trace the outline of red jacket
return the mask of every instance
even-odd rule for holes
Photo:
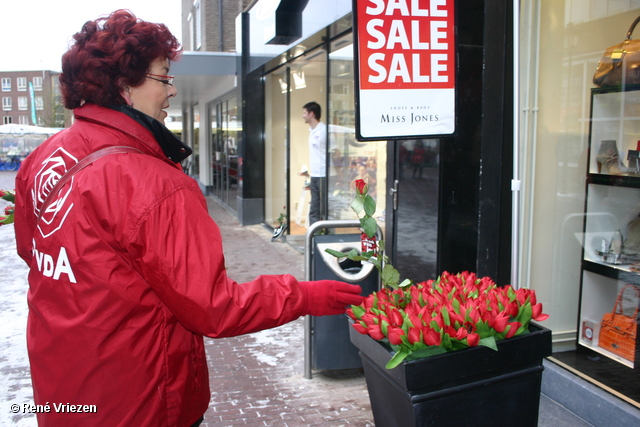
[[[53,136],[27,157],[17,175],[15,229],[19,254],[29,265],[29,313],[27,337],[35,404],[48,405],[51,411],[37,414],[41,426],[190,426],[206,412],[210,396],[208,375],[202,336],[221,337],[237,335],[277,326],[304,315],[304,293],[293,276],[265,276],[241,285],[226,277],[220,231],[207,212],[206,202],[196,182],[166,157],[152,133],[136,121],[118,111],[87,104],[75,110],[75,125]],[[108,154],[75,175],[36,224],[36,219],[44,198],[63,173],[86,155],[111,145],[131,146],[145,153]],[[94,412],[69,414],[70,406]]]

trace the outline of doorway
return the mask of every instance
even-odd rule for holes
[[[401,274],[401,280],[408,278],[415,281],[423,281],[436,278],[439,273],[437,262],[440,172],[440,139],[420,139],[418,140],[401,140],[389,142],[390,161],[388,165],[388,174],[394,178],[388,181],[387,238],[387,249],[393,264]]]

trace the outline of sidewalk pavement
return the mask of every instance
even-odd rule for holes
[[[312,379],[304,379],[304,335],[303,318],[281,327],[233,338],[205,339],[208,360],[212,398],[202,426],[280,426],[291,427],[324,426],[373,426],[373,417],[362,370],[353,370],[313,372]],[[281,240],[271,242],[271,232],[261,225],[241,227],[233,216],[212,198],[208,198],[209,212],[221,229],[228,276],[239,283],[249,281],[262,274],[291,274],[300,280],[304,280],[304,256]]]
[[[304,338],[303,318],[278,328],[233,338],[205,339],[210,378],[211,402],[202,427],[269,426],[295,427],[320,426],[351,426],[368,427],[374,425],[365,381],[361,370],[352,370],[313,372],[312,380],[304,378]],[[9,406],[14,403],[33,403],[25,341],[26,317],[27,267],[15,253],[13,226],[1,226],[0,231],[0,264],[3,269],[0,297],[0,373],[0,425],[31,427],[36,425],[35,415],[10,414]],[[304,279],[304,256],[283,241],[271,242],[271,232],[260,225],[240,227],[234,216],[212,198],[207,198],[210,213],[221,229],[229,277],[240,283],[251,280],[261,274],[291,274],[300,279]],[[585,427],[590,426],[542,394],[539,427]],[[5,182],[10,172],[0,172],[0,188],[12,188]]]

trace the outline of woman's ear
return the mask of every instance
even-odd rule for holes
[[[121,89],[120,93],[123,98],[126,102],[128,106],[132,106],[133,105],[133,101],[132,101],[130,92],[130,88],[128,86],[123,89]]]

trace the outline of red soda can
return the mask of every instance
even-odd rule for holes
[[[376,236],[370,237],[364,232],[362,232],[361,235],[361,247],[362,253],[369,252],[373,252],[375,257],[377,254],[377,247]]]

